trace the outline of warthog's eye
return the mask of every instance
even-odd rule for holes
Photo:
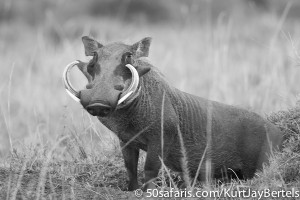
[[[131,52],[127,52],[125,53],[123,59],[124,57],[125,64],[132,64],[132,58],[133,54]]]

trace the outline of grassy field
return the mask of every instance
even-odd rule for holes
[[[83,7],[80,13],[82,2],[70,6],[70,10],[54,7],[65,6],[70,1],[55,1],[54,5],[46,6],[42,11],[26,10],[24,5],[15,5],[5,0],[5,11],[12,14],[0,19],[0,150],[1,155],[0,170],[0,197],[10,199],[97,199],[134,198],[134,193],[124,192],[127,178],[117,138],[95,119],[87,114],[81,106],[68,97],[63,87],[61,76],[65,65],[76,59],[86,60],[80,36],[91,34],[104,44],[114,41],[121,41],[130,44],[150,35],[153,39],[149,58],[165,75],[171,84],[184,91],[203,97],[252,110],[266,117],[284,130],[286,135],[285,150],[271,158],[271,165],[261,172],[252,180],[245,182],[237,182],[233,187],[240,185],[250,186],[255,189],[270,188],[275,189],[297,187],[300,181],[298,148],[300,113],[299,96],[300,57],[298,53],[300,41],[300,29],[299,18],[289,15],[298,3],[281,7],[282,9],[263,11],[236,1],[230,1],[232,6],[225,6],[219,2],[201,1],[201,4],[177,4],[180,12],[170,11],[170,17],[160,22],[148,20],[145,15],[136,15],[132,18],[126,18],[126,8],[119,9],[115,16],[88,15]],[[73,73],[72,80],[77,88],[83,88],[85,83],[83,76],[78,71]],[[143,163],[144,155],[140,161],[140,180],[142,180]],[[22,12],[18,8],[23,6],[25,11],[16,17],[9,17],[17,12]],[[192,10],[205,5],[206,9]],[[168,8],[168,2],[160,6]],[[42,18],[36,23],[37,17]]]

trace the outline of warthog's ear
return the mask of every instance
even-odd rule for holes
[[[143,39],[136,43],[132,45],[132,49],[134,53],[137,58],[142,57],[147,57],[149,54],[149,49],[151,42],[152,38],[151,37],[147,37]]]
[[[93,56],[96,51],[97,53],[97,50],[103,46],[103,45],[98,42],[92,38],[88,36],[83,36],[82,39],[82,41],[84,45],[85,51],[85,55],[88,56]]]

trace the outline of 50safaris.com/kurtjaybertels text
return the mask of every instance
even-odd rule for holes
[[[216,198],[256,198],[259,200],[262,198],[296,198],[300,197],[300,192],[298,189],[292,188],[289,190],[272,190],[268,189],[258,190],[253,190],[249,188],[240,188],[236,189],[228,188],[222,188],[219,190],[205,190],[197,188],[191,191],[186,189],[182,190],[177,190],[173,188],[170,188],[170,190],[149,189],[143,194],[147,197],[180,197],[184,198],[189,197],[195,197],[199,198],[202,197],[207,198],[205,197]],[[140,197],[140,195],[142,194],[138,193]]]

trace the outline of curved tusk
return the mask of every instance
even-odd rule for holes
[[[69,77],[69,72],[75,65],[79,64],[79,61],[73,61],[73,62],[67,65],[63,73],[63,81],[65,88],[67,92],[71,97],[72,98],[76,101],[78,102],[80,101],[79,96],[79,92],[76,90],[74,88],[70,82]]]
[[[127,90],[123,93],[122,97],[118,100],[118,104],[117,105],[121,104],[123,102],[132,94],[137,90],[139,82],[139,76],[137,71],[131,64],[127,64],[126,67],[129,68],[132,74],[132,81],[130,85]]]

